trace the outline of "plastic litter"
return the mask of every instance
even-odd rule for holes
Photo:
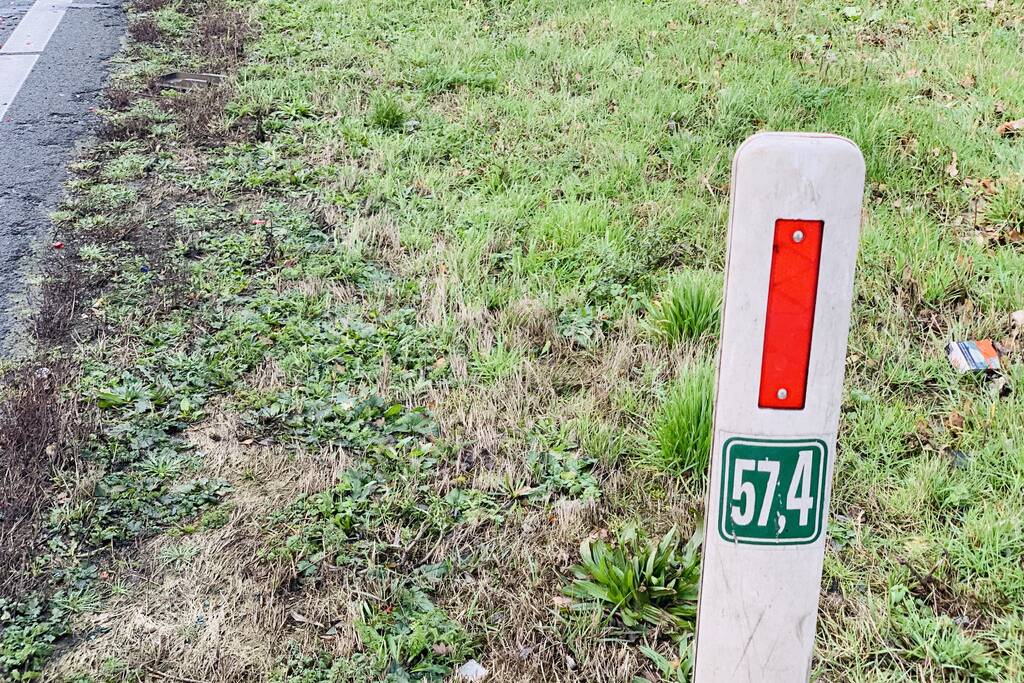
[[[184,92],[205,87],[212,87],[221,83],[225,78],[224,74],[185,72],[173,72],[156,78],[156,84],[162,89],[170,89]]]
[[[993,371],[1001,370],[1000,356],[1002,351],[989,339],[973,341],[959,341],[951,342],[945,347],[950,362],[955,369],[962,373]]]
[[[481,665],[475,660],[471,659],[458,668],[457,673],[458,677],[462,680],[473,682],[484,681],[489,671]]]
[[[954,466],[959,469],[964,469],[970,464],[970,455],[964,451],[960,450],[953,450],[951,454]]]

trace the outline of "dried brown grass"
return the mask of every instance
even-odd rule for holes
[[[473,577],[441,586],[441,603],[450,613],[471,623],[484,637],[485,665],[492,671],[487,680],[505,683],[532,681],[627,681],[643,667],[635,648],[608,640],[605,625],[597,616],[589,623],[564,620],[564,602],[561,591],[570,566],[579,560],[579,542],[588,537],[608,534],[608,526],[619,520],[642,518],[651,532],[662,533],[674,524],[687,532],[698,524],[701,503],[688,489],[653,472],[625,468],[623,463],[601,468],[602,498],[596,502],[558,501],[550,511],[528,507],[512,512],[501,526],[463,530],[445,539],[444,547],[429,562],[473,552],[481,561]],[[559,375],[582,370],[558,355],[551,362],[526,361],[508,378],[487,386],[468,382],[459,359],[453,359],[454,379],[452,385],[434,392],[429,401],[446,437],[465,444],[449,477],[470,477],[474,488],[494,491],[504,474],[526,476],[521,437],[541,417],[561,424],[605,407],[565,401],[556,390]],[[623,334],[598,351],[595,365],[608,374],[602,380],[610,384],[625,380],[634,364],[648,361],[647,355],[659,353],[641,345],[633,334]],[[601,416],[615,422],[617,416],[601,412]]]
[[[244,56],[246,46],[253,37],[254,28],[247,14],[240,10],[231,8],[221,3],[217,3],[204,9],[199,17],[196,37],[198,53],[203,54],[211,69],[227,69],[240,61]]]
[[[257,559],[266,538],[265,519],[298,497],[329,488],[353,461],[347,453],[333,448],[314,454],[244,443],[237,419],[225,406],[211,406],[211,418],[189,435],[205,456],[207,474],[231,481],[233,511],[228,526],[183,537],[161,536],[145,544],[120,579],[130,587],[102,613],[75,627],[77,632],[101,632],[89,645],[66,652],[48,671],[55,677],[96,670],[112,656],[138,671],[159,671],[161,675],[221,683],[266,680],[292,641],[304,652],[324,651],[347,658],[361,647],[354,628],[360,600],[386,595],[390,585],[364,572],[326,570],[309,589],[293,584],[296,569],[286,563],[270,563]],[[460,526],[444,537],[418,540],[403,558],[414,566],[439,562],[455,557],[473,557],[473,569],[449,576],[436,587],[436,604],[472,632],[480,634],[490,681],[505,683],[532,681],[626,681],[644,666],[633,647],[608,639],[601,619],[566,621],[560,591],[583,538],[606,534],[611,520],[642,513],[661,531],[674,524],[691,529],[698,513],[686,491],[669,486],[650,473],[625,471],[614,467],[602,472],[605,499],[595,504],[561,500],[550,508],[512,507],[501,525],[483,523]],[[441,467],[429,486],[442,493],[457,485],[456,479],[469,478],[475,487],[492,490],[502,473],[524,467],[518,438],[538,415],[564,420],[593,407],[565,404],[554,389],[552,369],[536,362],[523,363],[508,379],[488,385],[469,383],[464,362],[454,357],[452,382],[429,396],[446,438],[466,445],[450,467]],[[194,545],[194,555],[179,566],[166,561],[167,549],[182,542]],[[272,363],[251,378],[261,386],[282,381]],[[604,361],[613,366],[621,349],[609,346]]]
[[[311,623],[338,622],[350,594],[341,583],[325,593],[310,595],[285,591],[293,575],[292,567],[259,559],[259,552],[266,540],[262,533],[268,513],[281,509],[297,497],[326,488],[349,463],[346,453],[332,448],[316,453],[296,453],[280,446],[243,445],[235,417],[216,406],[211,408],[212,418],[188,434],[191,441],[206,455],[204,475],[228,479],[232,487],[230,521],[223,527],[187,535],[161,535],[143,544],[117,578],[127,589],[101,612],[84,618],[75,627],[76,632],[96,633],[87,646],[71,649],[53,661],[46,672],[52,680],[61,680],[83,672],[99,672],[107,660],[115,658],[130,670],[156,672],[165,677],[224,683],[235,683],[266,680],[290,637],[311,648],[321,641]],[[174,563],[174,546],[191,545],[187,559]],[[348,635],[343,623],[338,638]]]
[[[53,479],[56,474],[74,470],[79,466],[78,449],[92,423],[92,417],[74,398],[62,391],[71,377],[70,366],[61,360],[50,365],[26,364],[3,377],[3,398],[0,402],[0,450],[3,460],[0,470],[0,597],[13,598],[35,586],[39,582],[26,568],[42,544],[46,514],[54,495]]]
[[[134,0],[131,4],[131,8],[136,12],[140,13],[157,11],[167,6],[171,0]]]
[[[140,44],[156,44],[162,42],[165,37],[163,31],[161,31],[154,17],[145,15],[134,18],[130,23],[127,30],[129,38],[135,43]]]
[[[199,146],[216,144],[227,139],[229,132],[223,119],[224,110],[232,95],[232,91],[229,85],[218,85],[207,87],[202,87],[162,99],[162,106],[176,115],[176,119],[184,134],[191,143]]]

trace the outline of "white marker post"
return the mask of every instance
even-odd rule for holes
[[[854,268],[859,234],[865,167],[858,147],[846,138],[820,134],[766,133],[748,138],[734,157],[724,305],[698,616],[695,671],[695,683],[803,683],[809,680],[816,621],[851,306]]]

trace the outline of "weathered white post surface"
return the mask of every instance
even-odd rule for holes
[[[766,133],[748,138],[734,157],[724,305],[701,578],[695,666],[696,683],[797,683],[809,680],[843,380],[865,172],[863,158],[855,144],[844,138],[822,134]]]

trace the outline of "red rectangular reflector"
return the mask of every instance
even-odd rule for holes
[[[814,319],[822,240],[823,221],[780,219],[776,221],[767,305],[758,407],[781,409],[801,409],[805,406],[806,388]]]

